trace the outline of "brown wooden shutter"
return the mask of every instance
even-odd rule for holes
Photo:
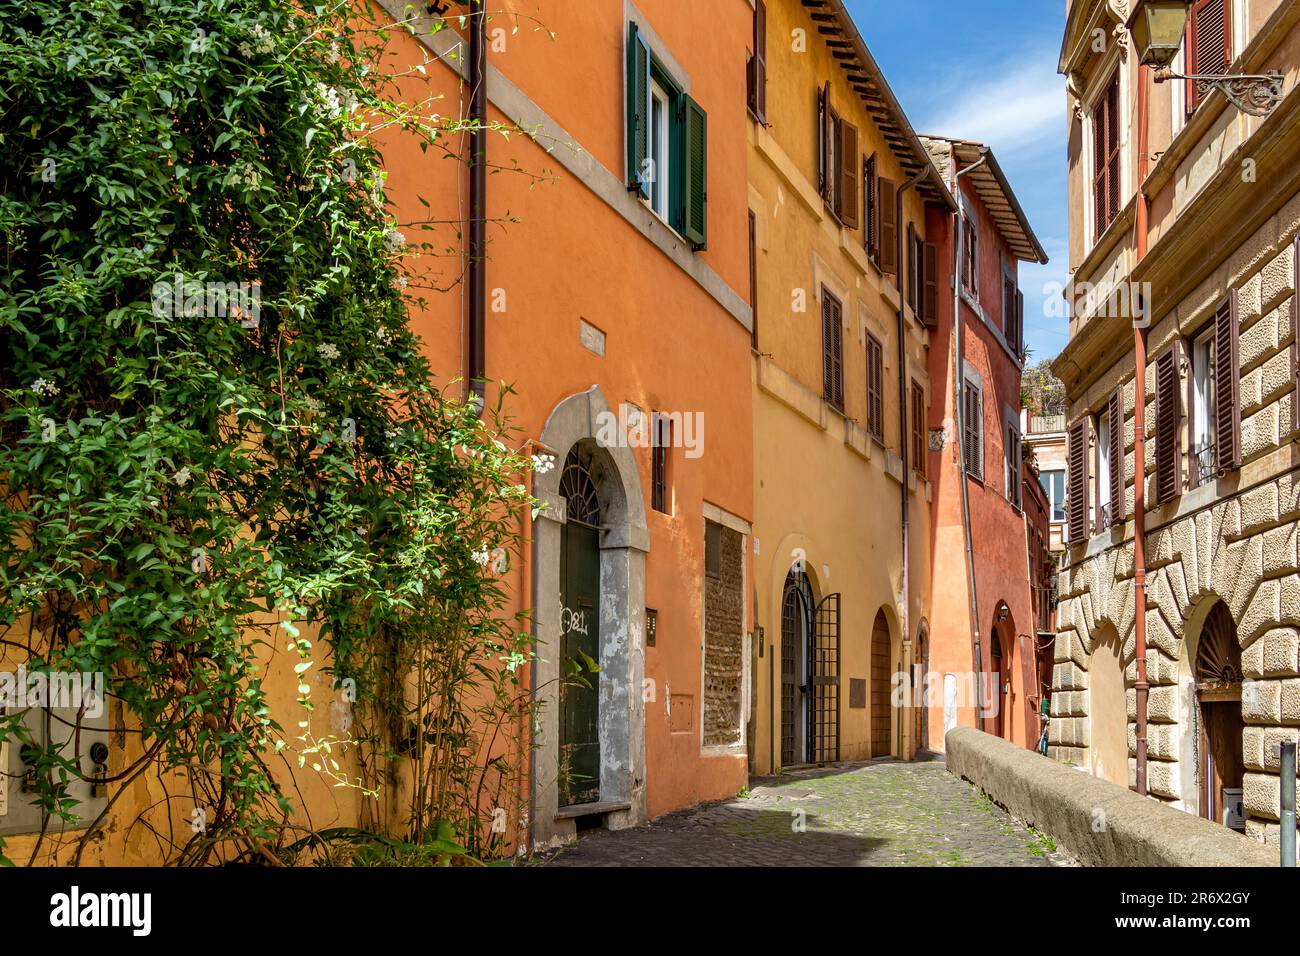
[[[939,310],[939,282],[938,253],[937,246],[933,243],[926,242],[923,246],[924,252],[924,277],[923,320],[926,325],[932,328],[937,326]]]
[[[830,166],[832,151],[831,144],[835,131],[833,127],[830,106],[830,84],[828,80],[818,94],[819,150],[819,193],[823,199],[829,201],[833,195],[833,181]]]
[[[859,208],[858,175],[860,160],[858,145],[858,129],[852,124],[841,119],[841,150],[839,158],[842,186],[839,198],[840,202],[840,218],[844,225],[851,229],[856,229],[860,223]]]
[[[868,332],[866,357],[867,365],[867,429],[871,435],[883,442],[884,438],[883,409],[883,345]]]
[[[1093,114],[1094,167],[1093,171],[1095,238],[1102,235],[1118,213],[1120,204],[1120,130],[1119,126],[1120,98],[1120,81],[1118,71],[1096,104]]]
[[[766,85],[767,81],[766,56],[766,0],[756,0],[754,20],[755,32],[754,43],[755,47],[754,64],[754,94],[753,103],[755,115],[763,123],[766,119]]]
[[[1214,425],[1216,466],[1221,471],[1235,470],[1241,466],[1241,412],[1239,398],[1240,363],[1239,358],[1239,323],[1235,289],[1218,308],[1214,322],[1215,396]]]
[[[980,388],[967,380],[963,387],[963,453],[966,472],[982,480],[984,478],[982,437],[983,429],[983,406]]]
[[[897,184],[889,179],[880,177],[879,184],[880,218],[881,222],[880,239],[880,264],[882,272],[895,275],[899,266],[897,260],[898,229],[897,222]]]
[[[1232,21],[1231,0],[1195,0],[1189,14],[1186,41],[1186,73],[1190,75],[1222,75],[1228,72],[1232,60],[1231,45],[1231,27]],[[1194,112],[1208,95],[1208,89],[1202,90],[1198,81],[1186,80],[1186,105],[1188,114]]]
[[[1068,435],[1068,507],[1067,511],[1068,533],[1071,543],[1080,543],[1087,539],[1088,518],[1088,421],[1086,417],[1070,427]]]
[[[916,254],[916,238],[914,225],[909,222],[907,228],[907,238],[905,249],[907,257],[906,268],[907,277],[906,286],[906,302],[915,313],[919,305],[917,298],[919,277],[918,272],[920,263]]]
[[[748,210],[749,265],[749,283],[751,314],[751,346],[754,350],[758,351],[758,330],[759,326],[756,239],[756,216],[753,210]]]
[[[1024,356],[1024,297],[1023,292],[1017,289],[1016,294],[1015,316],[1016,324],[1016,335],[1013,343],[1013,347],[1018,357]]]
[[[823,287],[822,293],[823,303],[824,387],[824,396],[827,402],[836,408],[842,410],[844,405],[843,392],[842,315],[842,304]]]
[[[913,468],[923,479],[927,472],[927,449],[925,437],[926,420],[925,413],[924,391],[920,385],[914,381],[911,383],[912,441]]]
[[[1111,397],[1107,407],[1109,438],[1109,449],[1110,511],[1112,525],[1122,524],[1125,518],[1124,511],[1125,490],[1124,449],[1123,431],[1124,427],[1123,398],[1123,389],[1121,385]]]
[[[879,263],[880,230],[878,184],[876,166],[876,158],[874,154],[863,162],[863,198],[864,212],[863,216],[864,244],[868,257],[875,262]]]
[[[1182,418],[1179,359],[1180,347],[1177,343],[1157,358],[1155,366],[1156,386],[1156,424],[1155,445],[1156,476],[1155,503],[1166,503],[1177,497],[1181,491],[1181,456],[1179,447]],[[1141,392],[1141,382],[1137,388]]]

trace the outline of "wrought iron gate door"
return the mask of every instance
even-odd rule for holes
[[[812,732],[809,737],[808,760],[813,763],[838,761],[840,757],[840,602],[841,594],[836,593],[826,596],[816,607],[809,657],[811,674],[809,683]]]
[[[787,577],[783,594],[781,621],[781,694],[780,699],[781,753],[781,766],[791,766],[797,762],[797,728],[799,724],[800,673],[803,665],[801,658],[806,642],[808,607],[806,595],[806,580],[802,574],[792,571]]]

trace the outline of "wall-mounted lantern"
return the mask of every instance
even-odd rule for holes
[[[1127,24],[1141,62],[1154,69],[1156,83],[1179,79],[1197,82],[1202,87],[1219,89],[1232,104],[1249,115],[1263,117],[1272,112],[1284,97],[1283,76],[1277,72],[1262,74],[1175,74],[1170,67],[1182,45],[1193,0],[1138,0]]]

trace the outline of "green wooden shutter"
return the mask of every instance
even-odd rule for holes
[[[705,249],[707,238],[707,113],[692,99],[683,93],[684,121],[682,125],[683,137],[682,157],[684,174],[682,180],[684,185],[683,204],[684,210],[682,235],[697,249]]]
[[[651,177],[649,168],[650,136],[650,76],[651,56],[649,48],[635,23],[630,23],[627,53],[627,141],[628,159],[627,182],[630,191],[639,192],[643,198],[650,199]]]

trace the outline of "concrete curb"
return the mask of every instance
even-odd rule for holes
[[[1248,866],[1273,867],[1280,865],[1276,851],[1225,828],[1047,758],[973,728],[959,726],[945,736],[947,770],[977,786],[1013,816],[1053,838],[1083,864],[1093,866],[1234,867]]]

